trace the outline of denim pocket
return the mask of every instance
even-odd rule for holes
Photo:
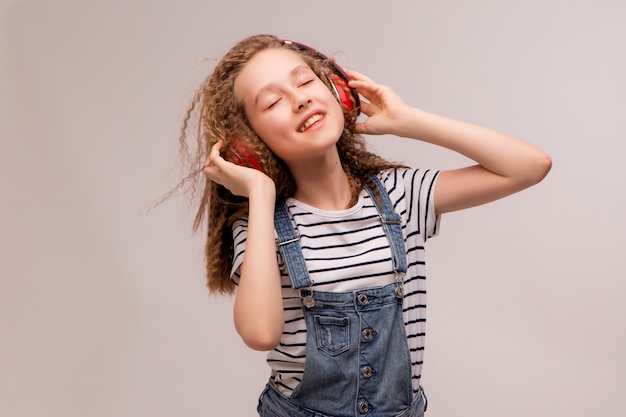
[[[318,349],[326,353],[331,356],[335,356],[340,354],[349,350],[350,321],[348,317],[322,316],[315,314],[314,319],[317,343]]]

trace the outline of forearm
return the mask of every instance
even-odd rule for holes
[[[457,152],[475,161],[484,168],[498,175],[523,184],[531,185],[541,180],[549,168],[549,158],[542,150],[531,144],[515,137],[480,126],[447,118],[429,113],[407,106],[400,113],[400,120],[395,125],[393,133],[399,136],[416,139],[443,147]]]
[[[241,274],[236,296],[234,308],[235,327],[245,343],[250,347],[257,350],[270,350],[278,344],[283,331],[283,310],[280,274],[277,263],[274,235],[274,220],[273,222],[275,194],[273,187],[259,187],[253,190],[249,197],[249,211],[246,250],[241,268]]]

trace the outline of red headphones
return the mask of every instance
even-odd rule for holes
[[[327,74],[327,77],[333,88],[335,94],[339,101],[351,112],[356,107],[357,116],[360,112],[360,99],[358,94],[354,88],[350,88],[348,84],[350,78],[336,62],[313,48],[301,43],[289,40],[282,40],[283,44],[286,44],[296,46],[298,49],[315,53],[317,57],[323,60],[327,60],[331,65],[333,72],[332,74]]]

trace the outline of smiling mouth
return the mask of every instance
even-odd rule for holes
[[[315,124],[320,120],[323,118],[323,114],[317,113],[308,118],[299,129],[299,132],[303,132],[310,127]]]

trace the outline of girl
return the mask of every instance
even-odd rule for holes
[[[537,183],[550,171],[551,160],[543,151],[526,142],[489,129],[441,117],[408,106],[390,89],[354,71],[345,73],[330,60],[306,46],[267,35],[256,35],[239,42],[227,53],[201,87],[188,110],[182,130],[181,147],[192,167],[186,179],[197,189],[199,166],[208,178],[193,227],[198,229],[206,215],[208,233],[205,250],[209,291],[235,294],[234,324],[243,341],[252,349],[267,350],[272,375],[259,400],[258,412],[262,416],[422,416],[426,406],[420,383],[425,319],[424,242],[437,233],[440,214],[491,202]],[[473,159],[476,165],[444,172],[410,168],[387,161],[367,150],[361,134],[391,134],[439,145]],[[186,133],[192,120],[198,118],[197,142],[190,144]],[[360,110],[367,117],[362,121],[356,120]]]

